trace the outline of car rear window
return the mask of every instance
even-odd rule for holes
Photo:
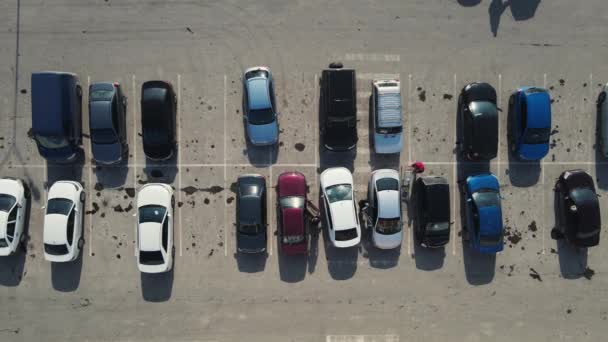
[[[153,222],[158,223],[162,223],[165,215],[166,207],[153,205],[143,206],[143,207],[139,208],[139,223]]]
[[[163,264],[164,260],[162,253],[159,251],[140,251],[139,254],[139,260],[140,264],[147,265],[158,265]]]
[[[390,178],[382,178],[376,181],[376,187],[379,192],[382,191],[390,190],[397,191],[399,190],[398,186],[398,182],[396,179]]]
[[[95,90],[90,93],[90,101],[111,101],[114,94],[114,91],[112,90]]]
[[[502,234],[494,234],[490,235],[480,235],[480,246],[489,247],[498,245],[503,243],[502,242],[503,238]]]
[[[549,142],[550,138],[550,128],[530,128],[526,130],[524,138],[524,144],[545,144]]]
[[[46,214],[55,214],[68,215],[73,205],[73,203],[71,200],[63,198],[53,198],[48,201]]]
[[[17,199],[13,196],[5,194],[0,194],[0,211],[8,212],[14,205]]]
[[[332,203],[340,201],[348,200],[352,200],[352,188],[350,184],[336,184],[338,185],[333,185],[326,188],[326,192],[329,203]]]
[[[478,207],[500,207],[500,198],[499,193],[492,189],[481,189],[473,194],[473,198],[475,203]]]
[[[352,229],[340,230],[336,230],[335,233],[335,240],[338,241],[348,241],[357,238],[357,232],[356,228],[350,228]]]
[[[64,255],[68,253],[68,249],[66,245],[64,244],[55,245],[53,244],[48,244],[44,244],[45,253],[52,255]]]

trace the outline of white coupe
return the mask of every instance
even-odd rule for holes
[[[73,181],[57,181],[49,189],[43,228],[44,254],[46,260],[53,262],[69,262],[77,259],[84,244],[84,240],[82,236],[83,226],[82,228],[85,194],[84,189],[80,183]]]
[[[329,237],[333,245],[338,248],[345,248],[355,246],[360,243],[361,237],[361,232],[355,204],[355,200],[353,190],[353,177],[351,173],[348,169],[341,167],[334,167],[326,170],[321,174],[320,180],[323,196],[324,213],[326,217]]]
[[[0,180],[0,256],[7,256],[16,253],[19,245],[25,241],[24,229],[25,229],[26,210],[28,198],[28,193],[26,188],[21,180],[12,178],[4,178]]]

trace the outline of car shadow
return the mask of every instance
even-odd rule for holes
[[[328,266],[328,271],[333,280],[346,280],[352,278],[356,272],[359,252],[359,246],[348,248],[337,248],[332,245],[328,235],[325,216],[324,206],[320,205],[320,210],[323,240],[323,244]],[[319,194],[319,203],[322,203],[321,194]]]
[[[514,20],[518,21],[531,19],[535,14],[538,7],[541,1],[542,0],[509,0],[508,3]]]
[[[580,248],[572,245],[564,238],[556,240],[556,246],[561,276],[565,279],[577,279],[583,276],[587,268],[588,254],[587,248]],[[553,205],[554,209],[554,220],[556,227],[565,224],[558,205],[559,197],[559,192],[554,191]]]
[[[60,164],[52,163],[47,161],[47,178],[45,186],[47,190],[57,181],[68,180],[72,181],[76,181],[82,183],[83,169],[83,158],[78,158],[74,163],[68,164]]]
[[[308,231],[309,237],[309,250],[307,259],[308,267],[308,273],[310,274],[314,273],[317,264],[319,248],[319,236],[322,231],[320,227],[321,227],[321,223],[315,224],[309,222],[309,227]],[[322,216],[320,220],[323,220]]]
[[[55,290],[62,292],[72,292],[78,289],[80,283],[83,263],[86,253],[82,250],[81,250],[78,258],[72,262],[51,262],[51,275],[52,285]]]
[[[304,280],[306,274],[307,268],[307,263],[308,257],[305,255],[285,255],[282,253],[278,252],[279,270],[280,277],[281,281],[289,283],[295,283]],[[277,241],[277,252],[279,247],[279,243]]]
[[[457,0],[457,1],[461,6],[466,7],[472,7],[477,5],[481,3],[482,0]]]
[[[370,134],[368,140],[368,146],[370,153],[370,159],[369,164],[372,170],[383,169],[390,169],[399,170],[400,158],[400,153],[388,154],[379,154],[375,153],[373,138],[374,126],[373,120],[374,120],[372,111],[373,105],[372,100],[373,100],[371,95],[368,102],[368,131]]]
[[[25,186],[30,190],[30,198],[28,198],[25,210],[24,225],[24,229],[22,235],[25,236],[25,240],[20,245],[17,250],[13,255],[2,257],[0,257],[0,285],[9,287],[17,286],[19,285],[24,275],[25,263],[28,253],[28,245],[30,241],[29,229],[30,223],[30,217],[32,201],[32,194],[30,186],[26,184]],[[36,257],[33,253],[31,257]]]
[[[248,254],[236,252],[234,256],[237,262],[237,265],[239,272],[248,273],[252,273],[263,272],[265,268],[268,255],[266,252],[262,253]]]
[[[146,182],[145,180],[139,179],[140,183],[152,182],[169,184],[173,183],[179,170],[177,164],[177,148],[174,156],[168,160],[164,161],[154,161],[146,157],[146,164],[143,171],[147,178]]]
[[[106,166],[102,165],[96,165],[93,170],[97,179],[97,182],[101,184],[105,188],[116,188],[120,187],[124,185],[127,177],[128,171],[129,170],[127,161],[122,161],[120,164]]]
[[[437,270],[442,268],[444,264],[446,254],[445,251],[445,247],[435,248],[426,248],[421,245],[416,239],[413,240],[414,252],[414,256],[416,268],[420,270],[429,271]]]
[[[247,157],[250,164],[255,167],[260,168],[264,168],[275,164],[278,158],[278,153],[279,149],[277,144],[266,146],[256,146],[252,144],[246,136],[246,148],[242,151]]]
[[[595,137],[595,143],[594,147],[595,151],[596,182],[599,189],[608,190],[608,159],[602,155],[601,130],[601,125],[603,124],[601,118],[601,109],[599,104],[596,100],[596,121],[595,128],[596,126]],[[599,94],[598,99],[599,101]]]
[[[145,301],[150,302],[164,302],[169,300],[172,294],[175,264],[174,264],[171,270],[167,272],[155,274],[140,272],[142,296]]]
[[[496,254],[483,254],[472,250],[466,241],[463,241],[463,256],[465,275],[468,283],[472,285],[483,285],[491,283],[495,276]]]

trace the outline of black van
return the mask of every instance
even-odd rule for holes
[[[414,220],[415,237],[423,247],[434,248],[445,246],[449,241],[450,235],[450,204],[449,185],[447,181],[444,177],[436,176],[419,177],[415,182],[413,191],[415,215]]]
[[[321,137],[324,147],[331,151],[345,151],[353,149],[356,145],[358,138],[357,134],[356,119],[357,110],[356,105],[356,79],[355,70],[351,69],[342,69],[340,64],[334,68],[331,64],[329,69],[323,70],[321,82],[321,99],[322,105],[321,128]]]
[[[37,145],[40,155],[51,162],[72,162],[80,155],[82,140],[82,111],[81,107],[82,97],[82,89],[76,74],[64,72],[34,72],[31,77],[32,127],[32,133]]]

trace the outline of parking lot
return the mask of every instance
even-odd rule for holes
[[[608,330],[608,269],[604,260],[608,246],[608,232],[603,228],[600,245],[583,252],[555,242],[549,235],[554,225],[554,182],[562,171],[581,167],[596,179],[604,225],[608,222],[608,162],[596,153],[596,98],[608,78],[605,8],[603,1],[542,1],[531,18],[516,20],[516,0],[499,15],[488,1],[383,1],[238,2],[52,0],[46,1],[17,0],[0,3],[0,116],[0,175],[24,178],[32,190],[27,251],[0,261],[0,340],[5,341],[278,341],[537,341],[598,341]],[[278,254],[274,188],[268,195],[269,240],[267,256],[237,255],[235,243],[235,181],[240,174],[260,173],[272,188],[283,171],[298,170],[307,177],[310,198],[319,203],[319,172],[333,165],[347,166],[354,174],[356,200],[365,198],[370,171],[381,168],[403,169],[414,159],[426,162],[426,174],[443,175],[451,185],[452,236],[447,247],[431,251],[416,244],[406,223],[403,244],[396,252],[375,250],[365,233],[360,248],[343,251],[332,248],[323,232],[310,236],[310,255],[293,259]],[[88,133],[88,85],[97,81],[120,81],[128,98],[129,161],[122,166],[100,167],[91,162],[90,139],[84,138],[85,159],[73,166],[47,165],[27,133],[31,127],[30,74],[41,69],[77,72],[83,88],[83,130]],[[138,273],[135,255],[135,195],[146,182],[165,182],[175,187],[175,269],[164,276],[146,276]],[[505,250],[492,258],[470,253],[461,239],[461,200],[457,182],[478,171],[492,171],[501,182]],[[42,226],[48,186],[60,179],[80,180],[87,192],[83,256],[72,264],[61,267],[43,260]],[[319,77],[329,62],[338,60],[357,71],[357,153],[335,154],[318,147]],[[500,123],[498,156],[488,164],[460,162],[454,152],[456,138],[456,107],[461,87],[472,81],[486,81],[497,89]],[[553,118],[550,151],[540,164],[522,163],[509,156],[506,135],[508,99],[512,91],[523,85],[541,85],[551,92]],[[143,81],[161,79],[172,83],[178,95],[178,154],[161,164],[146,160],[142,146],[139,98]],[[257,65],[269,66],[275,78],[280,130],[277,149],[255,148],[246,144],[242,114],[242,70]],[[369,142],[371,80],[389,77],[401,80],[404,115],[404,151],[397,157],[376,156]]]

